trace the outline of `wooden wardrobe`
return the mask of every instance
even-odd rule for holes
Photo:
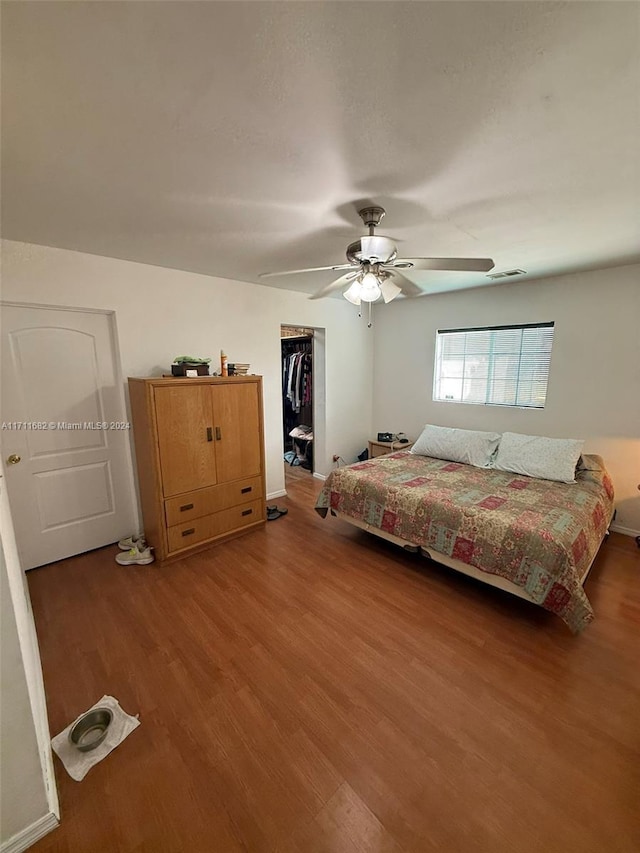
[[[265,521],[265,495],[262,378],[257,376],[242,377],[156,378],[128,378],[140,496],[147,542],[155,549],[156,560],[163,562],[184,556],[263,525]]]

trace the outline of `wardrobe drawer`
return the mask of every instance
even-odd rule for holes
[[[199,543],[236,530],[264,519],[263,500],[254,500],[192,521],[170,527],[167,531],[168,537],[169,552],[175,552]]]
[[[229,483],[220,484],[184,494],[165,501],[165,511],[166,525],[170,527],[194,519],[206,516],[226,508],[242,504],[262,497],[262,478],[258,476]]]

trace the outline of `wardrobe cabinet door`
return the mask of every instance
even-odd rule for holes
[[[213,405],[218,482],[227,482],[257,475],[261,472],[261,455],[262,433],[259,387],[256,383],[239,384],[213,385],[209,390],[212,395]]]
[[[186,385],[181,387],[176,379],[176,385],[169,387],[155,387],[154,393],[157,429],[164,498],[212,485],[217,482],[216,469],[216,445],[211,404],[211,388],[207,385]]]

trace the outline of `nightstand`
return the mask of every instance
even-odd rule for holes
[[[408,450],[413,446],[413,442],[401,443],[397,441],[388,442],[373,440],[369,440],[368,447],[369,458],[373,458],[391,453],[392,452],[400,450]]]

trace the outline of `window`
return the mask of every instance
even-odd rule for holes
[[[543,408],[545,403],[553,339],[554,323],[444,330],[438,330],[437,334],[433,400],[493,405]]]

